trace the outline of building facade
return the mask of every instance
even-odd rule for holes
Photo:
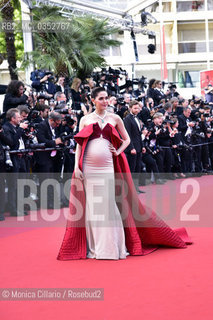
[[[147,36],[140,33],[136,34],[136,40],[138,51],[139,61],[135,61],[133,46],[130,32],[124,30],[123,39],[124,42],[119,53],[117,49],[111,52],[107,58],[107,61],[114,66],[119,65],[118,61],[122,63],[127,68],[129,72],[134,72],[136,77],[146,76],[148,79],[153,78],[161,79],[161,62],[162,58],[161,51],[162,39],[161,29],[164,25],[165,35],[166,58],[168,71],[168,81],[177,83],[183,95],[190,97],[192,92],[200,96],[200,71],[213,69],[213,0],[201,0],[197,1],[177,0],[172,0],[148,1],[143,1],[127,12],[133,16],[134,21],[139,22],[141,18],[139,13],[140,9],[150,13],[157,19],[157,24],[148,24],[145,28],[155,31],[156,37],[156,50],[154,54],[149,54],[147,48],[148,45],[154,41]],[[115,56],[116,52],[120,55]]]

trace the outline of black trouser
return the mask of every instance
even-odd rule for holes
[[[202,171],[201,158],[201,150],[202,150],[201,146],[195,146],[197,147],[193,147],[193,154],[194,170],[196,172],[200,172]]]
[[[142,157],[141,152],[139,153],[134,154],[128,153],[126,153],[127,158],[131,173],[140,173],[141,171],[141,159]]]
[[[153,172],[154,174],[155,179],[159,179],[159,172],[156,160],[155,159],[151,154],[146,152],[147,153],[142,154],[142,159],[146,166],[146,171],[149,173]]]
[[[165,172],[164,171],[163,160],[163,153],[162,151],[158,151],[154,156],[153,154],[153,157],[156,161],[158,167],[158,171],[161,173]]]
[[[203,168],[205,169],[209,169],[210,167],[210,158],[209,149],[209,145],[203,145],[202,148],[201,155]]]
[[[184,173],[188,173],[192,172],[192,151],[188,149],[183,149],[182,153],[181,162],[182,172]]]
[[[172,152],[170,147],[164,147],[166,148],[162,148],[163,161],[164,171],[166,173],[171,173],[172,161]]]
[[[26,173],[26,165],[25,158],[21,156],[15,155],[11,156],[11,157],[13,164],[13,168],[12,172],[8,173],[7,174],[8,195],[8,211],[12,214],[16,214],[17,210],[17,201],[21,201],[21,199],[17,199],[17,187],[18,179],[24,179],[25,175],[23,174]]]
[[[182,172],[181,161],[181,154],[182,156],[181,150],[175,149],[176,148],[172,149],[172,154],[173,158],[172,161],[173,159],[172,168],[172,172],[177,173],[178,173]]]
[[[127,158],[134,182],[136,188],[137,190],[139,183],[140,185],[141,178],[140,180],[141,170],[141,166],[142,156],[141,152],[139,153],[134,154],[128,153],[126,153]],[[135,174],[137,173],[138,175]]]
[[[48,157],[46,163],[45,161],[37,163],[36,169],[39,182],[37,193],[40,202],[39,203],[39,207],[44,208],[49,208],[49,209],[53,208],[57,209],[60,208],[61,187],[60,184],[61,183],[60,174],[59,170],[61,169],[61,163],[59,158],[54,157],[48,159]],[[50,185],[47,186],[47,198],[44,198],[44,195],[42,191],[42,185],[44,186],[46,180],[50,180]],[[55,180],[56,183],[53,184],[51,183]],[[43,203],[40,203],[42,199]]]

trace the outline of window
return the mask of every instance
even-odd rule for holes
[[[194,11],[201,11],[205,10],[205,1],[203,0],[197,0],[193,1],[177,1],[177,12]]]
[[[187,24],[182,24],[178,25],[178,43],[179,53],[191,53],[202,52],[206,52],[205,30],[205,24],[203,23],[189,23]]]

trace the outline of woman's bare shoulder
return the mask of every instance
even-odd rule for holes
[[[93,114],[88,114],[84,116],[83,116],[80,121],[80,125],[83,127],[88,125],[88,123],[89,125],[93,116],[91,115]]]
[[[123,122],[120,116],[114,113],[112,113],[111,116],[115,122],[117,124]]]

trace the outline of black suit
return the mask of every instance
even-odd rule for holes
[[[159,105],[161,100],[166,98],[166,96],[163,92],[163,91],[156,89],[154,89],[154,100],[153,98],[155,106],[158,106]]]
[[[51,131],[48,119],[46,119],[39,124],[37,130],[37,137],[38,143],[45,143],[47,148],[55,148],[56,144],[54,138],[58,136],[57,135],[57,130],[55,130],[55,137],[53,135],[52,131]],[[38,172],[54,172],[56,171],[57,159],[58,159],[57,154],[55,157],[51,157],[51,151],[47,151],[43,152],[38,152],[36,155],[36,159],[38,167]]]
[[[55,179],[59,180],[58,174],[55,172],[59,172],[61,168],[60,153],[58,150],[55,156],[51,156],[52,151],[45,151],[43,152],[39,152],[35,153],[36,162],[37,168],[36,166],[36,171],[43,174],[38,176],[39,182],[38,195],[41,195],[40,187],[41,187],[43,182],[47,179]],[[56,144],[54,139],[58,137],[58,131],[56,127],[55,132],[55,137],[50,128],[48,119],[43,120],[38,126],[37,130],[37,137],[38,143],[45,143],[47,148],[55,148]],[[46,201],[40,204],[42,207],[47,205],[48,208],[53,208],[53,201],[55,201],[55,196],[53,191],[50,187],[47,190],[47,198],[42,200]],[[59,205],[59,195],[57,189],[56,190],[57,197],[56,200]]]
[[[141,130],[138,125],[135,119],[134,115],[130,114],[129,115],[125,117],[124,122],[125,127],[130,137],[130,143],[128,147],[127,147],[125,151],[130,168],[131,173],[132,172],[141,172],[141,162],[142,150],[143,144],[142,146]],[[131,154],[131,153],[132,148],[136,150],[136,154]],[[138,121],[140,120],[137,117]]]
[[[187,122],[189,121],[190,122],[192,121],[191,118],[188,118],[184,116],[186,115],[182,114],[178,117],[179,125],[178,130],[181,131],[183,140],[186,142],[187,142],[187,137],[185,135],[188,128]]]
[[[3,148],[3,145],[8,145],[9,143],[8,137],[5,134],[3,130],[1,131],[0,132],[0,200],[1,204],[0,207],[0,216],[2,217],[4,213],[5,209],[5,179],[6,175],[5,173],[6,169],[5,162],[5,156]]]
[[[150,110],[145,106],[144,106],[138,115],[139,119],[141,119],[143,123],[147,126],[149,125],[148,120],[151,120]]]
[[[183,114],[182,114],[178,117],[179,125],[178,129],[181,133],[183,141],[187,144],[191,143],[191,141],[190,136],[185,136],[186,133],[188,128],[187,122],[192,120],[190,119],[192,118],[188,118]],[[186,173],[192,171],[192,151],[188,150],[185,147],[182,152],[182,164],[181,162],[182,168],[182,172]]]
[[[8,189],[9,200],[8,205],[8,209],[11,214],[12,215],[16,215],[17,209],[17,182],[19,178],[23,179],[25,176],[27,171],[25,158],[23,154],[17,155],[19,154],[11,154],[11,158],[13,165],[12,170],[8,175],[7,173]],[[3,126],[4,132],[8,139],[8,144],[11,150],[18,150],[19,148],[19,142],[21,138],[22,138],[24,142],[24,131],[22,128],[13,126],[10,122],[6,122]],[[23,200],[18,198],[19,202]]]

